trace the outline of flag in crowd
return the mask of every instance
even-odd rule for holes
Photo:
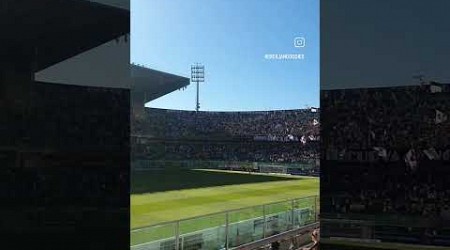
[[[413,171],[417,169],[417,165],[416,153],[414,149],[411,149],[406,153],[405,158],[405,162],[408,167]]]
[[[306,137],[304,136],[302,136],[300,140],[304,145],[307,141],[306,142]]]
[[[446,121],[448,118],[447,114],[445,114],[445,113],[441,111],[436,109],[435,123],[438,124]]]
[[[436,148],[431,147],[431,148],[424,150],[423,151],[427,157],[431,160],[437,160],[439,157],[439,155],[435,149]]]
[[[435,93],[442,92],[442,86],[441,86],[438,84],[434,82],[431,82],[430,85],[430,91],[431,93]]]
[[[313,125],[315,126],[319,124],[319,121],[317,119],[313,119]]]
[[[378,156],[385,160],[386,160],[388,156],[387,154],[387,150],[385,148],[381,147],[374,147],[374,149],[378,154]]]

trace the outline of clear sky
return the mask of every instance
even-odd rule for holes
[[[410,85],[420,84],[418,80],[412,78],[416,75],[424,75],[424,80],[450,83],[449,59],[450,51],[450,18],[449,14],[450,0],[435,0],[431,1],[417,0],[370,0],[366,1],[356,0],[321,0],[322,14],[321,20],[322,44],[321,53],[322,59],[322,89],[359,88]]]
[[[191,65],[198,62],[205,66],[205,81],[200,88],[200,110],[211,111],[265,110],[304,108],[306,105],[319,107],[319,0],[143,0],[131,0],[131,62],[144,65],[149,68],[189,77]],[[190,110],[195,109],[195,84],[191,84],[186,90],[176,91],[151,102],[145,106],[151,107]],[[265,54],[304,54],[304,59],[278,60],[265,58]],[[302,48],[294,47],[294,39],[301,36],[305,38],[306,46]]]

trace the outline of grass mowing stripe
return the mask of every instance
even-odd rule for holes
[[[287,188],[273,187],[277,190],[273,192],[268,191],[263,183],[259,184],[264,187],[257,190],[246,190],[240,194],[230,194],[218,193],[214,195],[197,199],[198,193],[203,193],[204,190],[195,189],[185,193],[189,199],[184,202],[164,202],[156,203],[150,202],[146,204],[136,205],[135,204],[132,196],[131,205],[131,227],[135,228],[157,223],[191,217],[203,214],[207,214],[225,210],[269,203],[277,201],[290,199],[296,197],[314,195],[318,193],[318,183],[308,183],[310,180],[299,180],[300,187],[308,187],[304,189],[293,187],[286,182]],[[210,194],[214,194],[215,188],[208,188],[209,190],[205,190]],[[148,201],[152,201],[151,197],[148,197]],[[233,190],[243,189],[241,187]],[[207,201],[211,199],[214,201]]]
[[[141,209],[146,211],[150,210],[171,209],[178,209],[177,206],[181,205],[186,206],[202,204],[203,205],[207,205],[212,203],[223,202],[227,202],[234,199],[238,199],[241,197],[263,197],[268,196],[282,192],[291,190],[293,188],[302,188],[303,185],[296,183],[295,184],[282,186],[273,188],[247,189],[245,186],[241,185],[241,189],[238,191],[230,192],[219,195],[217,193],[213,193],[206,195],[196,196],[195,198],[191,197],[181,198],[176,200],[168,201],[163,203],[157,202],[152,201],[144,204],[134,205],[133,208],[136,212],[141,210]]]
[[[164,193],[153,193],[142,195],[131,195],[133,206],[137,206],[141,204],[148,204],[150,199],[152,203],[153,202],[166,202],[171,200],[175,200],[184,198],[187,196],[194,198],[204,196],[208,194],[212,194],[216,195],[227,194],[235,192],[242,192],[243,187],[248,190],[263,191],[274,188],[279,187],[286,187],[292,184],[293,192],[295,188],[304,189],[308,189],[306,188],[316,189],[318,184],[318,180],[313,180],[309,179],[302,182],[298,181],[293,181],[270,183],[265,183],[236,185],[221,187],[216,187],[197,189],[193,189],[173,191],[168,192]]]
[[[285,181],[265,182],[262,186],[261,183],[220,186],[204,188],[190,189],[178,190],[162,192],[141,194],[136,194],[132,195],[133,205],[138,205],[141,203],[148,203],[149,198],[156,202],[172,200],[182,198],[187,194],[191,196],[200,196],[206,193],[223,194],[229,193],[235,191],[239,191],[244,187],[251,189],[261,190],[261,189],[274,187],[279,186],[285,186],[287,182],[296,183],[300,180],[304,180],[307,182],[303,182],[302,186],[306,187],[308,183],[310,183],[315,186],[314,183],[319,183],[319,179],[304,178],[306,179],[290,179]],[[195,192],[195,190],[201,190],[201,192]]]
[[[157,212],[141,214],[139,215],[139,219],[133,219],[133,225],[144,225],[144,226],[149,224],[149,222],[154,222],[150,224],[153,224],[166,221],[168,217],[173,218],[177,218],[182,219],[188,217],[198,216],[200,215],[207,214],[218,211],[224,211],[223,207],[229,205],[225,203],[220,203],[218,204],[214,204],[214,206],[208,206],[208,210],[204,210],[203,206],[195,206],[183,209],[180,215],[180,211],[176,210],[171,213],[168,211],[163,214]],[[232,208],[237,208],[248,207],[249,204],[242,203],[238,203]],[[259,200],[258,204],[264,203],[264,201]],[[191,216],[182,216],[185,214],[189,214]],[[256,202],[254,201],[250,206],[254,205]]]

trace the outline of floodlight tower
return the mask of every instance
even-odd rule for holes
[[[204,66],[198,63],[195,63],[197,64],[191,66],[191,82],[195,82],[196,84],[197,89],[196,96],[196,111],[198,112],[200,108],[199,97],[199,84],[200,82],[204,82],[204,74],[205,70]]]

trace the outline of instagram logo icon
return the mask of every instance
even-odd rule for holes
[[[305,38],[303,37],[295,37],[294,42],[294,46],[297,47],[305,47],[306,43]]]

